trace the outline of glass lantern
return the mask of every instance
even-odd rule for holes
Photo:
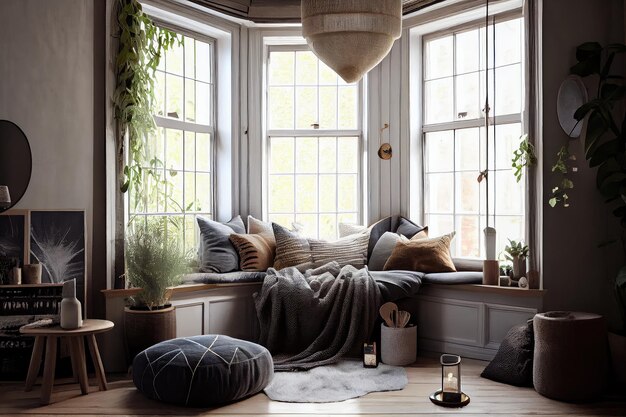
[[[462,393],[461,388],[461,378],[460,367],[461,359],[459,355],[443,354],[440,360],[442,368],[442,400],[445,402],[452,402],[456,403],[461,402]]]

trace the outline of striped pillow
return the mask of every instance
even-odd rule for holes
[[[367,264],[368,248],[370,233],[368,229],[360,233],[350,235],[333,242],[319,240],[309,239],[309,245],[311,250],[314,267],[318,267],[332,261],[338,262],[340,266],[351,265],[358,269],[362,268]]]
[[[240,263],[240,269],[243,271],[265,271],[273,265],[274,257],[276,246],[274,239],[273,233],[264,232],[257,234],[231,234],[229,238],[239,255]]]
[[[313,266],[309,240],[275,223],[272,223],[273,230],[276,243],[276,252],[274,260],[274,268],[278,270],[283,268],[296,266],[301,270],[309,269]]]

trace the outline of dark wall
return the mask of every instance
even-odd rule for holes
[[[545,307],[549,310],[563,309],[588,311],[606,315],[613,326],[617,324],[617,308],[611,290],[611,281],[623,261],[620,245],[602,249],[598,248],[598,244],[618,235],[619,227],[595,186],[595,169],[590,169],[585,161],[581,139],[573,141],[570,148],[577,158],[578,173],[571,174],[575,187],[570,194],[571,205],[567,208],[551,208],[547,203],[549,192],[559,182],[559,177],[551,173],[556,153],[568,139],[558,123],[556,111],[556,103],[559,86],[568,73],[569,67],[575,63],[575,47],[585,41],[597,41],[604,45],[613,42],[624,42],[624,4],[622,0],[543,0],[543,66],[543,190],[544,196],[543,221],[543,276],[544,288],[548,290],[545,300]],[[589,83],[589,94],[595,94],[593,84]]]

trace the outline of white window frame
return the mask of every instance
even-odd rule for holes
[[[197,211],[186,211],[183,206],[180,212],[165,210],[151,212],[133,213],[130,196],[126,194],[127,217],[126,222],[127,226],[131,218],[142,218],[178,216],[183,217],[183,241],[186,241],[184,222],[185,216],[193,215],[195,217],[199,215],[211,218],[215,218],[216,208],[216,192],[217,182],[216,178],[217,108],[218,103],[217,96],[217,68],[216,39],[207,35],[185,29],[159,19],[153,19],[156,25],[174,32],[179,35],[190,37],[210,45],[211,51],[211,60],[210,64],[211,78],[210,87],[211,91],[210,100],[210,124],[196,123],[188,121],[184,118],[180,119],[154,114],[153,117],[157,130],[155,134],[158,135],[161,128],[204,134],[209,134],[210,140],[210,166],[208,171],[189,170],[185,169],[180,171],[181,176],[188,172],[198,173],[208,173],[211,177],[211,186],[210,207]],[[184,81],[190,78],[185,77],[185,62],[183,58],[183,92],[182,101],[184,107],[186,90],[184,86]],[[167,154],[167,139],[163,138],[164,148],[164,158]],[[168,170],[167,166],[158,169],[165,176]],[[185,195],[185,186],[183,186],[182,193],[183,205],[186,200]],[[198,231],[196,227],[194,241],[198,241]],[[167,102],[167,82],[165,87],[165,99]],[[185,159],[185,149],[183,145],[183,162]],[[195,183],[194,188],[197,196],[197,183]],[[165,187],[166,195],[168,191],[166,182]],[[152,169],[147,166],[143,169]],[[195,109],[197,113],[197,104]],[[162,71],[167,74],[166,70]]]
[[[485,121],[484,111],[481,112],[478,118],[466,120],[464,119],[447,122],[426,124],[425,119],[425,86],[426,82],[425,73],[425,63],[424,59],[426,54],[424,46],[427,41],[467,30],[485,28],[485,18],[472,19],[452,27],[422,34],[419,38],[419,57],[411,63],[419,62],[420,69],[413,78],[418,80],[419,89],[412,89],[411,94],[419,90],[419,149],[417,154],[421,165],[418,175],[421,198],[419,207],[421,219],[425,220],[427,215],[425,206],[426,194],[425,149],[426,133],[449,131],[472,128],[485,128]],[[518,123],[523,126],[523,93],[522,95],[522,105],[519,113],[490,116],[488,120],[490,128],[502,125]],[[495,16],[496,24],[507,20],[522,19],[522,25],[524,24],[522,10],[516,9],[489,15],[489,23]],[[490,155],[490,160],[485,161],[486,166],[480,166],[480,170],[488,168],[490,176],[495,173],[495,155]],[[457,207],[454,203],[452,213],[427,213],[431,215],[452,215],[455,231],[457,227]],[[456,112],[456,87],[457,75],[453,73],[453,95],[452,99],[453,111]],[[526,59],[523,48],[521,48],[521,73],[523,85],[525,82],[524,63]],[[480,202],[478,215],[479,229],[488,216],[480,211]],[[527,221],[527,214],[522,210],[522,224],[525,225]],[[483,242],[479,240],[480,256],[484,256]],[[496,215],[493,208],[490,208],[489,218],[496,219]],[[453,193],[456,203],[456,179],[453,183]],[[494,70],[487,64],[485,70],[488,73]],[[453,54],[453,68],[455,68],[456,54]],[[454,166],[452,171],[456,176],[457,170]],[[523,230],[525,242],[526,226]],[[481,158],[485,155],[481,149]],[[494,183],[493,190],[497,192]],[[522,198],[527,198],[523,192]],[[509,215],[513,217],[520,217],[517,215]],[[498,217],[505,217],[508,215],[501,215]],[[490,136],[489,141],[494,140]],[[483,101],[485,97],[480,97]],[[495,103],[490,103],[491,107]],[[522,200],[522,205],[526,204]]]
[[[357,129],[294,129],[278,129],[269,129],[269,71],[265,70],[263,78],[263,104],[264,142],[263,185],[263,216],[264,220],[269,220],[269,178],[271,155],[271,137],[290,137],[358,137],[357,176],[357,223],[362,224],[364,219],[363,176],[363,159],[364,145],[363,125],[364,91],[363,80],[358,82],[357,92]],[[286,52],[311,51],[307,44],[276,44],[272,43],[264,48],[264,69],[269,68],[270,56],[271,52],[282,51]],[[318,212],[305,214],[341,214],[341,212],[319,212],[319,198],[318,200]],[[295,209],[295,192],[294,195],[294,218],[297,213]],[[317,233],[319,236],[319,220],[317,226]],[[320,173],[315,174],[309,174],[318,176],[318,185]],[[294,96],[294,112],[296,102]],[[337,222],[337,237],[339,232]],[[338,178],[339,172],[334,174]],[[337,199],[339,190],[337,186]]]

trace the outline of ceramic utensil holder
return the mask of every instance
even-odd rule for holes
[[[381,323],[381,359],[383,363],[396,366],[404,366],[414,363],[416,359],[417,347],[417,328],[414,324],[403,328],[387,327],[385,323]]]
[[[42,270],[42,264],[26,264],[28,265],[23,265],[22,270],[22,284],[41,284]]]

